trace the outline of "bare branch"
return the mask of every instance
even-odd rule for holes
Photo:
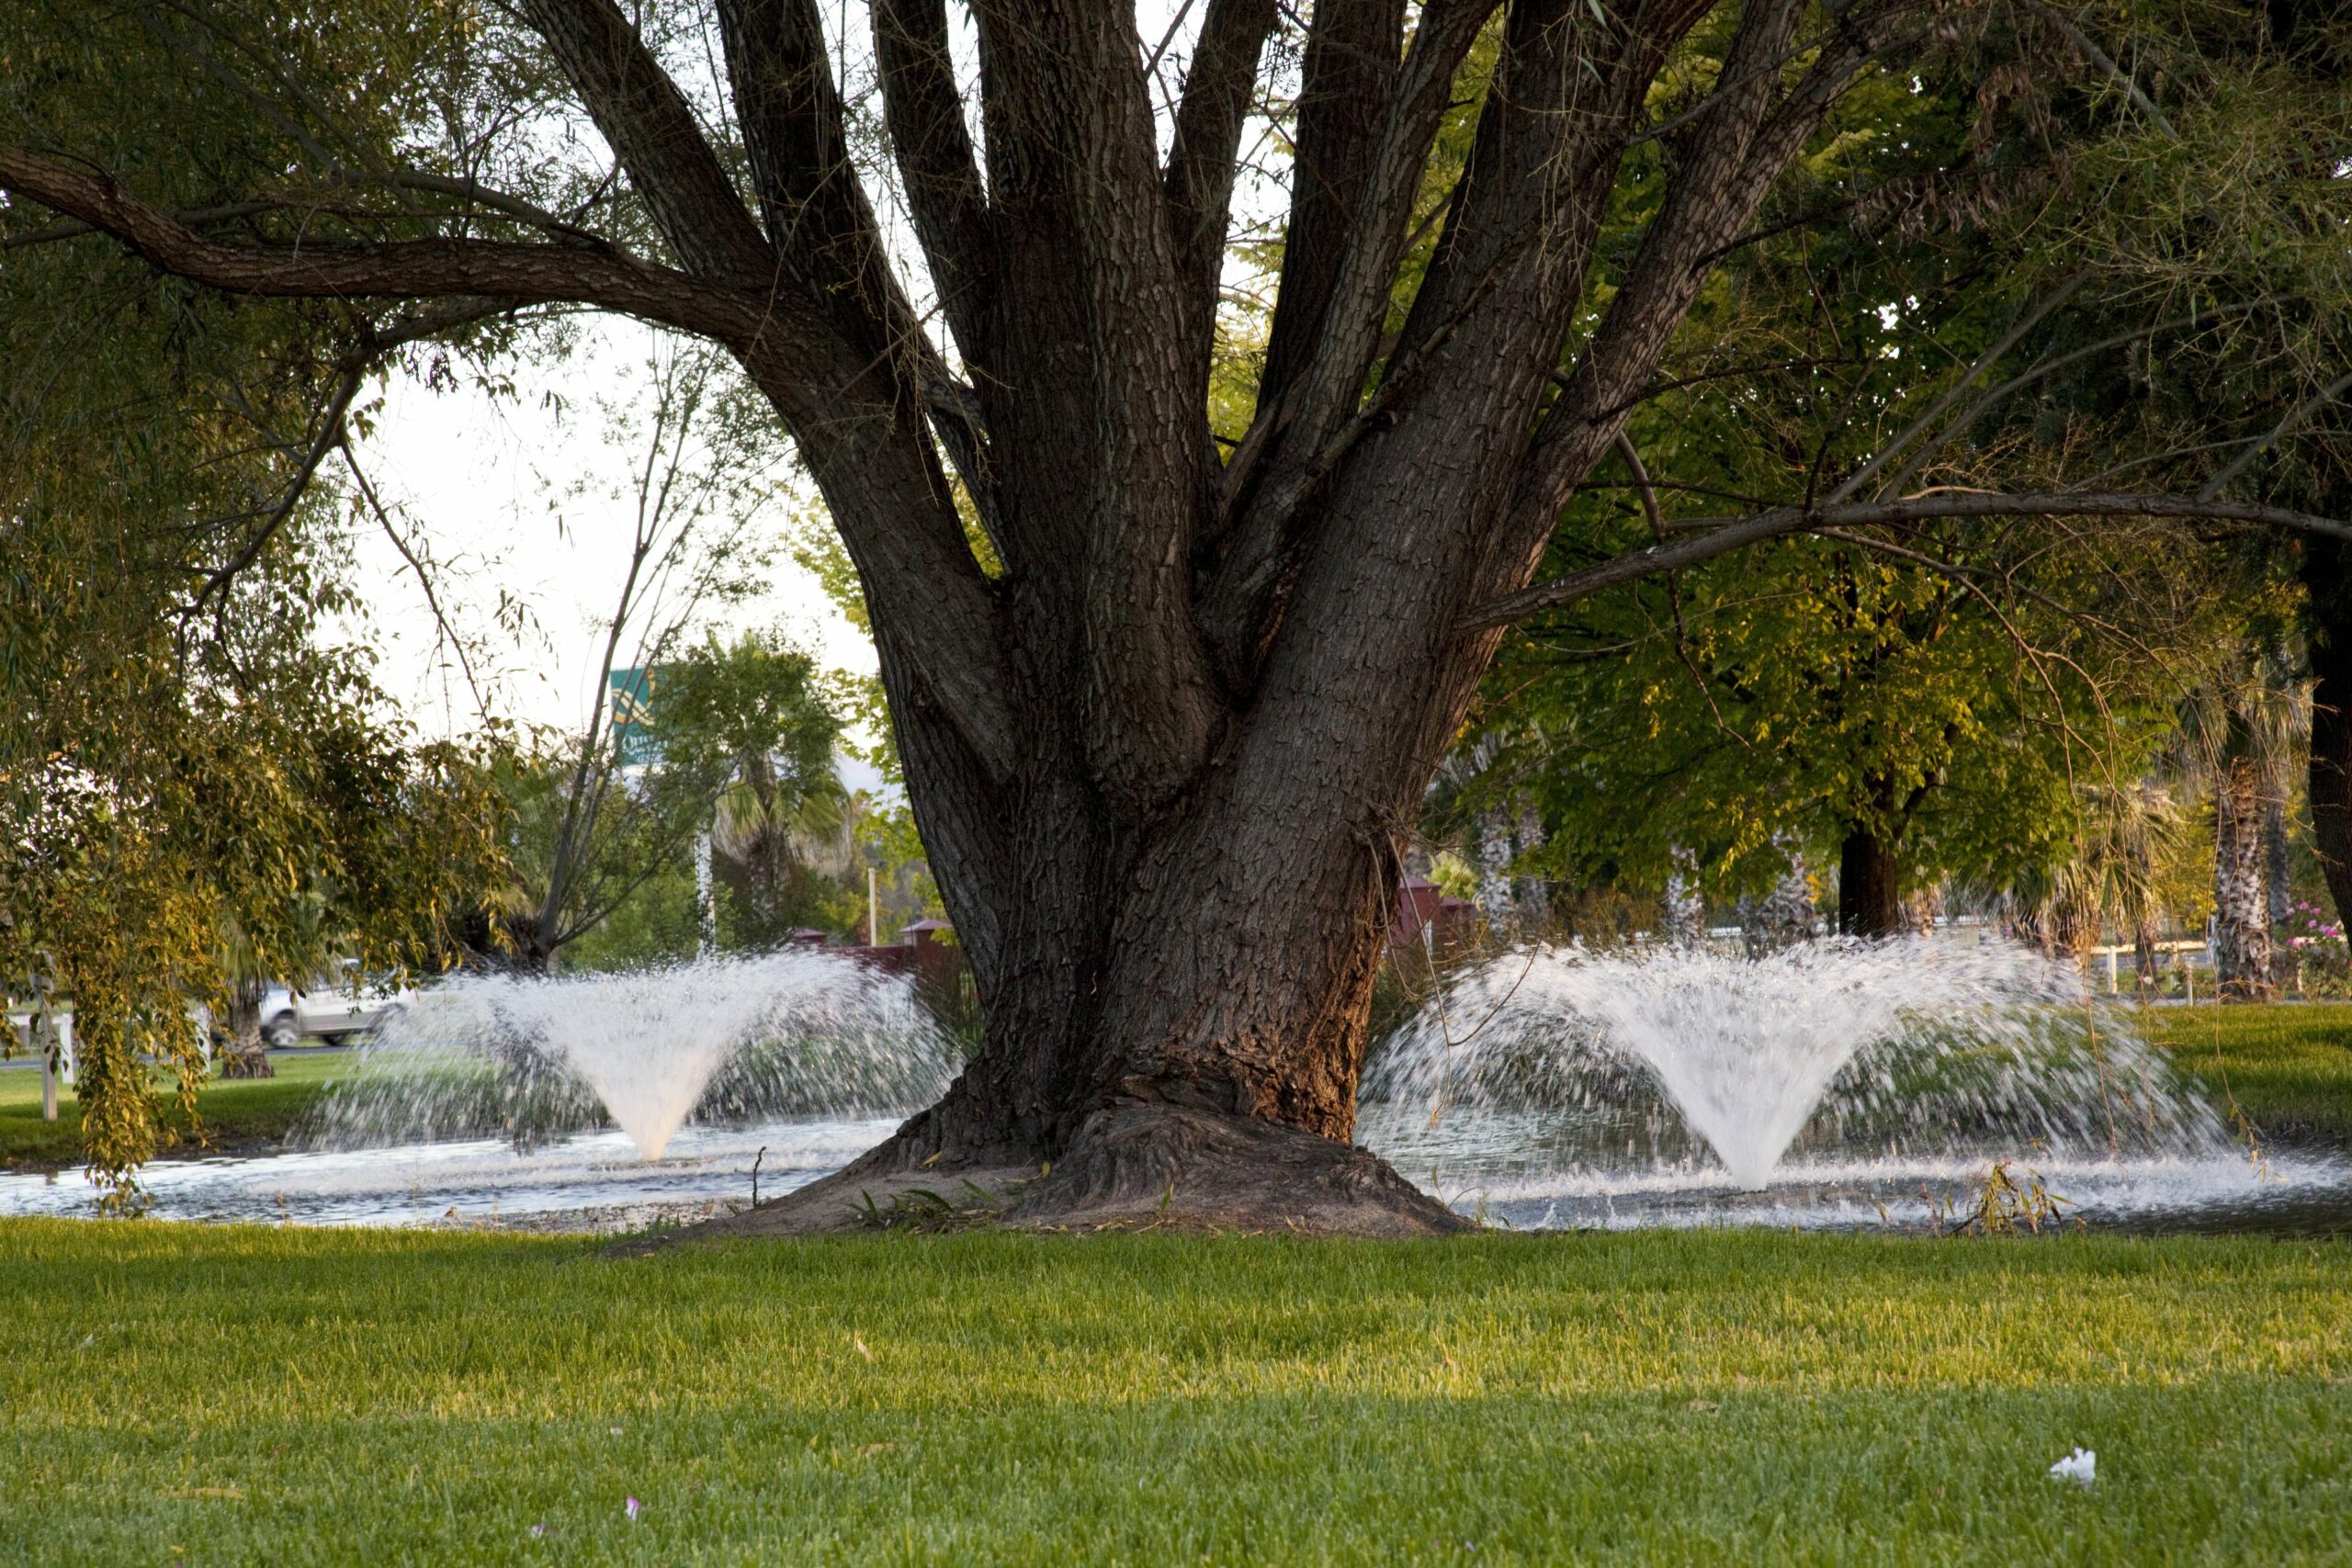
[[[1747,519],[1692,520],[1679,526],[1697,527],[1711,520],[1721,524],[1709,531],[1633,552],[1493,600],[1466,617],[1458,628],[1465,634],[1487,630],[1580,600],[1608,588],[1693,565],[1751,544],[1798,533],[1946,518],[2041,516],[2168,517],[2245,523],[2352,540],[2352,523],[2278,507],[2185,497],[2086,492],[2009,494],[1948,491],[1887,502],[1779,508]]]
[[[284,298],[490,298],[512,303],[575,302],[594,305],[740,344],[757,342],[767,326],[763,299],[713,287],[693,276],[614,253],[572,246],[437,238],[370,243],[232,243],[215,241],[130,195],[110,175],[18,146],[0,144],[0,188],[22,194],[109,234],[162,269],[230,292]]]
[[[1187,315],[1185,354],[1205,387],[1240,133],[1255,96],[1259,59],[1277,16],[1276,0],[1210,0],[1182,94],[1164,180],[1179,279]]]
[[[347,438],[338,439],[339,453],[364,502],[416,580],[439,635],[452,648],[474,700],[477,715],[487,719],[489,711],[483,692],[472,665],[466,642],[442,608],[430,571],[403,536],[360,466]]]

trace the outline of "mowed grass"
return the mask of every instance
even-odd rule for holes
[[[1725,1233],[1476,1237],[1419,1245],[1184,1236],[894,1235],[691,1247],[619,1259],[576,1241],[496,1235],[14,1221],[0,1225],[0,1557],[13,1563],[1521,1562],[2276,1562],[2352,1559],[2352,1253],[2344,1244],[2099,1238],[1958,1241]],[[2077,1444],[2098,1450],[2098,1484],[2086,1491],[2049,1480],[2048,1464]]]
[[[351,1069],[349,1055],[273,1056],[274,1078],[208,1081],[199,1091],[198,1106],[204,1137],[214,1146],[234,1147],[279,1142],[296,1126],[332,1078]],[[58,1121],[42,1120],[39,1070],[0,1070],[0,1168],[73,1166],[82,1162],[79,1104],[68,1089],[61,1092]],[[168,1158],[199,1154],[202,1147],[171,1096],[170,1085],[159,1077],[166,1097],[162,1153]]]
[[[2283,1144],[2352,1145],[2352,1004],[2315,1003],[2149,1008],[2140,1013],[2147,1035],[2204,1086],[2218,1108],[2233,1097],[2265,1140]]]

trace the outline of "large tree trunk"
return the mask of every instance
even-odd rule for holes
[[[2245,998],[2267,995],[2273,985],[2271,940],[2262,827],[2265,792],[2262,770],[2252,757],[2239,755],[2224,760],[2215,782],[2215,832],[2213,953],[2217,984],[2222,996]]]
[[[2312,684],[2308,787],[2314,846],[2340,923],[2352,922],[2352,581],[2346,581],[2346,546],[2333,538],[2314,537],[2304,543],[2301,572],[2308,595],[2308,655]]]
[[[1033,1172],[1022,1213],[1089,1224],[1170,1213],[1193,1223],[1260,1224],[1289,1218],[1314,1228],[1424,1232],[1453,1228],[1456,1217],[1351,1144],[1372,987],[1398,886],[1395,825],[1409,823],[1474,679],[1466,660],[1423,655],[1408,665],[1385,637],[1365,636],[1354,680],[1272,686],[1280,717],[1230,733],[1199,786],[1131,828],[1101,798],[1071,738],[1040,728],[1022,788],[1000,792],[944,770],[919,710],[899,719],[936,874],[987,1003],[986,1046],[942,1101],[800,1205],[824,1201],[898,1172],[958,1168]],[[1012,901],[995,896],[996,863],[958,850],[963,822],[1001,823],[1028,897]],[[1040,714],[1069,706],[1041,692]]]
[[[1900,869],[1894,844],[1880,833],[1865,827],[1850,826],[1840,847],[1838,928],[1839,934],[1874,940],[1901,935],[1906,929],[1903,905]]]

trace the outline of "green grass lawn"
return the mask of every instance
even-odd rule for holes
[[[1962,1242],[1726,1233],[1479,1237],[1412,1245],[1174,1236],[895,1235],[691,1248],[624,1260],[573,1241],[494,1235],[8,1221],[0,1235],[0,1561],[17,1564],[1660,1562],[2275,1562],[2352,1559],[2352,1249],[2341,1244],[2092,1238]],[[2048,1480],[2047,1465],[2078,1443],[2099,1455],[2089,1492]]]
[[[331,1077],[350,1070],[348,1055],[274,1056],[277,1077],[266,1079],[208,1082],[198,1096],[205,1135],[216,1145],[227,1147],[281,1141],[311,1105]],[[59,1119],[53,1122],[41,1120],[40,1073],[32,1070],[0,1070],[0,1168],[75,1165],[80,1161],[80,1108],[69,1091],[61,1095]],[[174,1106],[166,1111],[164,1154],[181,1156],[198,1152],[185,1119]]]
[[[2233,1095],[2267,1142],[2352,1145],[2352,1005],[2314,1003],[2151,1008],[2142,1015],[2150,1037],[2166,1049],[2176,1063],[2203,1082],[2218,1107]]]

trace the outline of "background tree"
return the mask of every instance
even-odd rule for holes
[[[523,739],[507,756],[501,776],[517,804],[513,882],[493,919],[497,956],[528,969],[543,969],[664,875],[709,822],[735,761],[712,750],[708,737],[680,735],[680,755],[667,755],[661,719],[673,682],[684,681],[704,721],[718,722],[708,694],[724,682],[725,649],[689,647],[695,626],[710,614],[753,592],[769,557],[755,531],[775,493],[764,476],[779,457],[763,430],[745,418],[741,387],[707,346],[658,339],[647,362],[643,400],[605,399],[606,439],[632,456],[628,487],[590,500],[627,506],[633,520],[628,553],[616,564],[613,609],[597,631],[599,648],[587,725],[574,734],[543,732]],[[628,702],[652,716],[632,716],[614,681],[640,671]],[[736,694],[755,705],[763,695],[747,688]],[[763,722],[747,708],[742,722]]]
[[[748,634],[727,645],[715,638],[668,675],[653,728],[667,766],[726,780],[716,797],[712,829],[727,905],[723,924],[729,944],[754,949],[775,946],[798,927],[830,924],[846,889],[814,865],[813,847],[842,828],[848,799],[835,758],[842,724],[825,700],[815,661],[775,635]]]
[[[2031,6],[1991,19],[1984,48],[1930,62],[1906,84],[1882,77],[1848,95],[1829,117],[1839,133],[1798,162],[1752,243],[1724,261],[1668,353],[1664,393],[1633,412],[1619,454],[1565,513],[1552,549],[1571,570],[1724,502],[1803,508],[1873,493],[2088,490],[2132,472],[2214,495],[2279,437],[2278,391],[2327,400],[2347,275],[2311,186],[2277,151],[2341,136],[2346,107],[2281,66],[2260,29],[2193,10],[2149,45],[2146,90],[2067,15]],[[2276,597],[2277,556],[2173,522],[2096,525],[2012,519],[1996,525],[1905,520],[1776,545],[1726,567],[1623,588],[1505,649],[1479,733],[1519,736],[1484,795],[1519,787],[1540,758],[1561,829],[1554,860],[1584,874],[1665,883],[1680,837],[1711,843],[1724,892],[1749,892],[1797,855],[1838,864],[1838,928],[1875,935],[1903,927],[1902,890],[1954,874],[1981,888],[2018,883],[2027,910],[2046,909],[2104,812],[2081,807],[2127,796],[2172,729],[2172,715]],[[1637,192],[1621,190],[1617,222],[1642,223]]]

